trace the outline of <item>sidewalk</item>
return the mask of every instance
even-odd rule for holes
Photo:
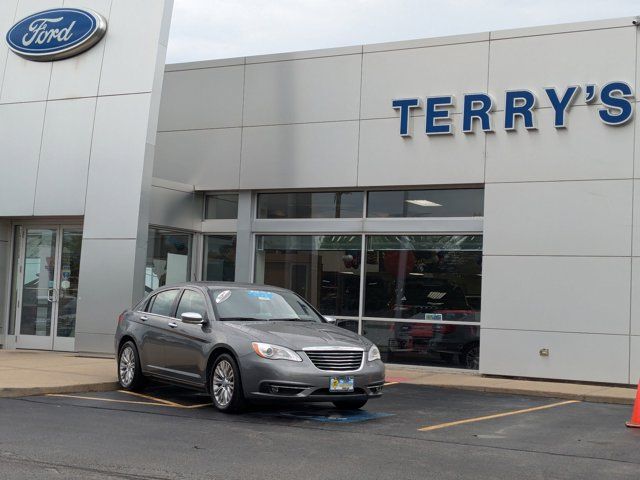
[[[65,393],[114,390],[118,388],[116,374],[116,366],[113,358],[88,357],[70,353],[26,351],[0,350],[0,397],[13,397],[54,393]],[[485,377],[473,372],[395,365],[387,365],[387,381],[421,385],[500,393],[573,399],[594,402],[626,404],[632,405],[636,394],[635,388],[557,382]]]
[[[116,377],[116,364],[113,358],[80,357],[72,353],[46,352],[32,351],[0,350],[0,397],[13,397],[51,393],[65,393],[113,390],[117,388]]]

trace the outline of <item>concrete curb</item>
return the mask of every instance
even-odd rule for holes
[[[461,385],[442,385],[423,383],[416,383],[408,381],[403,383],[449,389],[453,389],[471,391],[476,391],[490,393],[496,393],[537,397],[554,398],[582,401],[596,403],[603,403],[627,405],[634,405],[634,398],[630,398],[600,394],[587,394],[552,391],[533,390],[508,387],[477,386]]]
[[[636,397],[636,388],[632,386],[605,384],[569,382],[555,382],[542,379],[528,379],[487,376],[475,372],[459,371],[452,371],[439,368],[398,365],[387,365],[387,381],[396,381],[400,383],[433,387],[482,392],[575,400],[597,403],[605,403],[627,405],[633,405]]]
[[[81,384],[46,387],[5,388],[0,388],[0,398],[10,398],[54,394],[80,393],[95,392],[112,391],[119,388],[118,382],[102,382],[100,383]]]

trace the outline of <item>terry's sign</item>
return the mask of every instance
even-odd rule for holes
[[[47,61],[58,60],[74,56],[87,50],[97,43],[105,34],[107,27],[107,23],[104,17],[94,11],[71,8],[58,8],[44,11],[28,16],[15,24],[7,33],[6,40],[11,50],[17,54],[27,59],[37,61]]]
[[[455,97],[452,95],[429,96],[423,101],[419,98],[394,99],[391,106],[400,112],[400,136],[411,136],[409,121],[413,110],[424,108],[425,114],[424,132],[428,135],[454,134],[452,115],[452,108],[455,104]],[[634,111],[633,91],[630,85],[622,81],[613,81],[602,86],[599,90],[597,85],[587,84],[584,89],[584,101],[588,104],[595,103],[599,98],[601,105],[597,110],[597,117],[605,124],[614,126],[623,125],[632,119]],[[506,92],[501,107],[504,111],[504,124],[500,126],[506,130],[515,130],[519,124],[528,130],[537,128],[535,108],[537,104],[536,94],[529,90],[511,90]],[[481,131],[494,132],[493,112],[496,106],[494,99],[486,93],[463,94],[462,105],[461,125],[463,133],[474,133],[478,126]],[[582,88],[576,84],[561,90],[554,88],[544,88],[545,95],[548,99],[554,114],[554,126],[559,129],[566,127],[569,110],[580,94]]]

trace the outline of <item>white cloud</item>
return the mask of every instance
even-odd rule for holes
[[[387,0],[175,0],[167,63],[171,63],[272,53],[401,40],[548,24],[627,16],[640,15],[640,5],[634,0]]]

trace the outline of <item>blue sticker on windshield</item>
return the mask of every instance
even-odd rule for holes
[[[250,296],[257,298],[261,300],[270,300],[274,297],[272,292],[263,291],[251,290],[246,293]]]

